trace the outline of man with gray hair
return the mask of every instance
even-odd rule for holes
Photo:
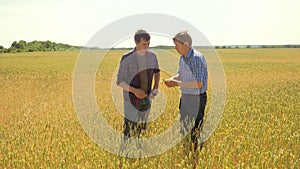
[[[180,112],[180,120],[182,124],[181,132],[184,136],[191,131],[191,137],[190,137],[192,144],[192,150],[196,151],[198,147],[198,139],[200,135],[201,127],[203,122],[204,114],[207,98],[206,92],[207,90],[208,77],[207,64],[205,59],[203,55],[199,52],[192,48],[192,40],[191,36],[186,32],[188,31],[184,31],[176,34],[173,40],[175,48],[180,55],[180,59],[179,63],[178,74],[166,80],[165,83],[166,86],[171,87],[180,86],[181,94],[180,102],[179,106]],[[199,148],[202,149],[202,143]]]

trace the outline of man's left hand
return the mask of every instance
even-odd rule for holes
[[[154,99],[155,95],[156,97],[158,93],[158,89],[153,89],[151,92],[150,97],[151,95],[151,99]]]

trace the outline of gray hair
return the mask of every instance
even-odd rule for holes
[[[182,31],[178,33],[177,33],[173,39],[174,43],[175,41],[176,40],[182,43],[187,43],[190,48],[192,45],[192,40],[191,36],[186,32],[188,31]]]

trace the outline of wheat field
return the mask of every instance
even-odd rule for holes
[[[155,156],[139,159],[129,159],[118,156],[104,149],[93,141],[85,132],[77,117],[72,98],[72,83],[73,73],[79,51],[0,54],[0,168],[300,168],[300,131],[299,127],[300,115],[300,49],[217,49],[226,74],[226,86],[227,92],[225,109],[217,129],[210,138],[206,141],[202,150],[198,152],[198,161],[193,160],[189,154],[185,154],[181,143],[166,152]],[[106,54],[99,66],[95,82],[95,97],[99,107],[110,125],[121,134],[123,118],[116,107],[112,104],[113,100],[111,96],[112,79],[124,50],[112,50]],[[150,137],[162,132],[167,129],[178,115],[178,105],[180,93],[178,88],[168,89],[161,83],[160,90],[168,98],[162,114],[155,121],[151,122],[142,137]],[[162,72],[162,78],[169,78],[169,74]],[[208,100],[207,112],[209,111],[210,100]]]

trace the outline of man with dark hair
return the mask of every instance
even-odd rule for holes
[[[124,107],[124,140],[126,141],[129,137],[134,136],[140,137],[141,130],[146,129],[146,125],[148,116],[150,112],[151,102],[151,98],[153,98],[157,95],[160,76],[160,71],[156,55],[153,51],[148,50],[150,42],[150,34],[143,30],[138,30],[134,36],[135,43],[136,45],[134,49],[130,51],[123,55],[120,64],[117,77],[117,85],[123,89]],[[152,80],[154,76],[154,85],[152,85]]]
[[[207,95],[206,95],[208,79],[207,64],[205,59],[203,55],[199,52],[192,48],[192,39],[190,35],[185,31],[176,34],[173,40],[177,52],[181,55],[179,63],[178,74],[172,77],[165,81],[165,84],[169,87],[180,86],[181,91],[180,106],[179,104],[180,114],[180,120],[183,126],[182,129],[182,133],[185,134],[191,132],[191,139],[193,150],[196,150],[198,146],[198,138],[200,134],[201,128],[203,121],[205,108],[207,99]],[[203,147],[201,143],[200,148]]]

